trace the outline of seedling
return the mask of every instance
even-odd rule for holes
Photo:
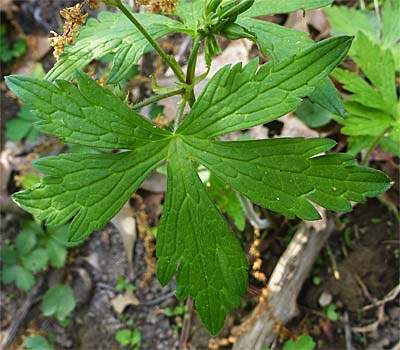
[[[54,286],[47,290],[43,298],[42,309],[43,314],[48,317],[54,317],[63,324],[75,308],[76,302],[73,291],[70,286],[58,284]]]
[[[141,340],[141,332],[138,330],[134,330],[132,331],[128,329],[121,329],[123,330],[118,330],[115,336],[115,338],[121,346],[134,350],[140,350]]]
[[[135,291],[137,287],[134,285],[130,283],[126,282],[126,280],[124,276],[119,276],[116,287],[115,287],[117,291],[121,292],[128,291],[134,292]]]
[[[45,337],[38,335],[32,335],[34,336],[27,337],[25,340],[25,349],[30,350],[52,350],[54,349],[54,345],[49,342]]]
[[[3,22],[0,26],[0,62],[5,63],[10,63],[15,59],[21,57],[26,51],[27,46],[25,39],[21,38],[17,38],[12,44],[7,37],[7,25]]]
[[[66,142],[97,148],[122,151],[109,154],[67,154],[41,159],[35,163],[36,169],[46,175],[39,186],[14,194],[13,198],[20,206],[51,226],[70,222],[69,235],[70,241],[81,241],[94,231],[100,229],[119,211],[148,175],[163,163],[167,163],[168,188],[160,224],[157,231],[157,276],[162,285],[167,284],[176,273],[177,299],[192,298],[202,321],[213,335],[223,327],[226,314],[236,308],[247,288],[247,261],[239,243],[207,192],[197,173],[198,164],[205,167],[222,182],[257,204],[291,218],[298,217],[305,220],[317,220],[321,217],[312,203],[337,211],[351,211],[351,201],[362,202],[387,190],[392,185],[390,180],[383,172],[359,166],[350,154],[327,154],[336,143],[328,139],[274,139],[250,141],[223,142],[218,140],[221,135],[267,123],[295,109],[306,96],[333,110],[338,99],[337,92],[327,76],[346,55],[353,38],[342,36],[315,43],[302,41],[294,34],[295,42],[281,39],[291,30],[252,17],[314,8],[329,4],[330,0],[297,1],[287,0],[278,2],[246,0],[178,1],[174,19],[163,15],[134,13],[119,0],[107,0],[108,4],[119,8],[121,13],[104,12],[81,29],[75,44],[67,48],[44,80],[20,76],[7,76],[7,85],[33,109],[39,120],[36,125],[40,131],[59,137]],[[172,131],[161,129],[139,114],[146,101],[128,105],[108,89],[100,86],[81,70],[93,59],[112,52],[115,56],[107,83],[115,84],[124,79],[131,66],[138,61],[150,43],[175,74],[176,85],[149,99],[148,104],[173,95],[182,95]],[[209,81],[200,95],[195,97],[194,86],[206,76],[195,77],[195,68],[200,47],[204,42],[207,65],[220,50],[215,37],[220,35],[232,40],[246,38],[258,42],[262,54],[271,56],[271,62],[260,66],[257,58],[244,66],[238,64],[221,68]],[[172,56],[167,55],[156,41],[160,36],[177,32],[188,34],[194,39],[185,74]],[[191,110],[185,115],[187,104]]]
[[[49,266],[58,267],[64,266],[66,260],[67,252],[66,247],[63,241],[63,237],[66,233],[67,227],[61,227],[44,230],[39,224],[34,221],[25,221],[23,224],[23,229],[17,236],[14,244],[11,243],[5,244],[1,247],[1,258],[3,265],[1,273],[2,281],[5,285],[15,282],[17,287],[25,291],[29,291],[33,286],[35,282],[34,274],[45,269]]]

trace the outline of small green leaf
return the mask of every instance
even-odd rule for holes
[[[1,279],[2,283],[7,284],[9,284],[15,281],[16,277],[16,274],[18,270],[18,265],[4,265],[1,271]]]
[[[312,350],[314,349],[316,344],[315,343],[312,337],[303,334],[297,338],[298,339],[294,341],[288,340],[290,341],[285,342],[283,349],[286,350]]]
[[[32,288],[35,283],[35,278],[33,274],[25,268],[21,266],[17,266],[16,269],[15,278],[16,286],[20,289],[25,290],[23,291],[28,291]]]
[[[66,258],[67,256],[67,249],[55,240],[53,239],[49,239],[47,243],[47,251],[49,259],[49,264],[54,267],[61,267],[65,265]]]
[[[30,230],[24,230],[18,234],[16,239],[15,242],[17,252],[20,257],[22,257],[26,255],[36,246],[37,242],[37,238],[35,232],[34,232]]]
[[[209,192],[211,196],[215,201],[218,208],[223,212],[228,214],[233,220],[235,225],[238,229],[242,231],[245,227],[245,215],[242,207],[237,195],[229,186],[225,184],[216,177],[212,175],[210,177],[210,185]]]
[[[131,337],[130,344],[132,346],[140,345],[141,341],[141,335],[140,331],[135,329]]]
[[[48,342],[46,338],[42,336],[38,335],[34,335],[34,336],[27,337],[25,340],[25,348],[29,350],[53,350],[54,346]]]
[[[22,257],[21,260],[25,268],[33,272],[37,272],[47,267],[48,260],[49,258],[47,250],[42,248],[38,248],[29,253],[29,254]]]
[[[334,304],[330,304],[326,307],[325,312],[325,313],[328,319],[334,322],[336,322],[337,321],[339,317],[337,312],[336,309],[336,305]]]
[[[115,339],[121,344],[119,345],[125,346],[130,345],[132,337],[132,332],[128,329],[121,329],[123,330],[119,330],[116,332]]]
[[[8,265],[15,265],[17,262],[17,255],[16,250],[13,246],[3,243],[5,244],[2,244],[0,252],[1,259],[3,264]]]
[[[327,110],[312,102],[308,99],[305,99],[299,106],[296,110],[296,116],[301,120],[308,126],[314,128],[320,127],[330,122],[332,114]]]
[[[76,303],[73,291],[69,286],[63,285],[60,284],[52,287],[46,292],[43,298],[42,311],[45,316],[52,316],[56,318],[60,321],[63,321],[75,309]]]

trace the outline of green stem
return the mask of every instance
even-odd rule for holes
[[[383,131],[380,135],[378,135],[372,145],[370,146],[361,163],[363,166],[367,165],[370,155],[373,150],[380,142],[386,133],[390,132],[392,128],[393,127],[389,127]]]
[[[177,95],[182,94],[186,91],[185,90],[184,88],[180,88],[182,89],[173,90],[164,94],[156,95],[142,102],[136,104],[131,107],[133,109],[139,109],[143,107],[154,103],[160,100],[173,96]]]
[[[125,15],[136,27],[143,35],[151,45],[163,59],[168,65],[172,70],[177,78],[181,82],[185,82],[185,77],[180,66],[176,61],[174,57],[167,54],[163,50],[155,40],[151,36],[140,23],[132,14],[122,3],[121,0],[116,0],[116,5]]]
[[[198,35],[194,38],[193,47],[191,53],[189,57],[188,66],[186,76],[186,83],[191,86],[192,86],[192,89],[189,94],[188,99],[189,105],[191,106],[193,105],[195,101],[194,88],[195,72],[197,60],[198,53],[203,37],[202,35]]]
[[[175,119],[174,126],[174,131],[177,130],[177,129],[183,118],[184,111],[188,97],[188,93],[184,94],[179,104],[179,105]]]

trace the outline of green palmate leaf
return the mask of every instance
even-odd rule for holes
[[[348,211],[350,207],[349,201],[362,201],[387,189],[391,181],[381,172],[356,166],[350,155],[316,156],[334,146],[331,140],[281,140],[221,143],[207,140],[221,134],[267,122],[279,117],[295,108],[302,99],[314,90],[310,86],[322,79],[337,65],[346,53],[351,41],[350,37],[340,37],[319,43],[291,58],[275,65],[267,64],[257,70],[259,62],[253,61],[243,69],[239,66],[222,68],[209,83],[194,105],[186,120],[174,135],[159,129],[126,107],[123,102],[101,88],[84,75],[79,74],[77,86],[61,80],[53,84],[29,78],[9,77],[6,83],[39,115],[39,127],[68,141],[92,147],[130,150],[111,154],[68,154],[39,160],[35,166],[44,176],[39,185],[14,195],[14,200],[22,207],[50,225],[59,225],[72,220],[68,234],[72,241],[80,241],[93,231],[102,227],[116,214],[149,173],[164,161],[168,162],[168,187],[164,209],[157,236],[158,278],[165,285],[177,273],[177,296],[181,299],[189,295],[193,298],[202,320],[212,333],[217,333],[222,326],[226,313],[236,307],[247,286],[246,260],[239,244],[196,173],[197,163],[203,164],[222,181],[261,205],[292,217],[297,216],[309,219],[318,219],[318,213],[309,200],[331,209]]]
[[[95,147],[114,149],[114,148],[131,149],[147,144],[152,141],[164,139],[168,134],[164,131],[155,127],[133,112],[116,97],[109,92],[103,89],[84,73],[78,73],[78,86],[73,85],[64,81],[59,81],[55,84],[30,77],[10,76],[6,78],[7,84],[21,100],[30,101],[30,107],[35,111],[39,118],[36,127],[47,134],[59,136],[65,141]]]
[[[69,238],[73,241],[80,241],[95,230],[104,226],[121,208],[147,176],[166,156],[166,142],[160,141],[139,148],[134,151],[109,155],[93,154],[66,154],[55,157],[43,158],[35,163],[36,169],[46,174],[39,187],[18,193],[13,196],[14,200],[23,208],[33,214],[41,220],[46,220],[49,225],[56,225],[65,224],[69,219],[74,218],[69,229]]]
[[[400,48],[400,20],[399,22],[400,14],[400,1],[396,0],[385,0],[384,5],[382,8],[382,31],[384,44],[388,47],[394,48],[397,47],[397,53]]]
[[[278,1],[264,0],[255,0],[254,5],[248,10],[241,15],[241,17],[253,17],[271,14],[284,13],[293,12],[299,10],[307,10],[314,9],[326,6],[332,3],[332,0],[282,0]]]
[[[345,34],[352,35],[356,37],[353,47],[350,51],[351,56],[357,52],[358,33],[362,32],[371,40],[392,51],[396,69],[400,70],[400,25],[398,19],[400,15],[400,2],[397,0],[385,0],[382,9],[382,32],[380,29],[379,20],[375,14],[350,8],[345,6],[335,6],[324,9],[333,28],[332,30],[334,34]]]
[[[189,151],[192,157],[209,169],[218,177],[259,205],[266,207],[291,218],[296,216],[305,220],[315,220],[320,218],[318,211],[309,203],[312,201],[328,209],[338,211],[351,211],[350,201],[364,202],[367,196],[375,196],[390,187],[387,176],[378,171],[357,166],[353,158],[345,154],[334,154],[317,157],[315,156],[332,148],[336,142],[328,139],[281,139],[234,142],[217,142],[205,141],[192,137],[185,137],[186,142],[190,145]]]
[[[381,99],[384,104],[383,110],[392,115],[396,114],[397,105],[397,99],[394,62],[392,54],[389,50],[383,49],[378,45],[374,43],[364,34],[361,31],[358,35],[356,47],[356,54],[353,59],[368,78],[370,82],[379,93]]]
[[[238,242],[234,237],[226,222],[213,204],[187,155],[182,143],[179,139],[171,145],[168,161],[168,186],[166,200],[160,225],[157,234],[157,276],[162,284],[168,283],[175,273],[177,268],[177,297],[181,300],[190,295],[195,301],[200,317],[211,333],[215,334],[222,328],[226,314],[238,305],[240,296],[245,292],[247,284],[247,262]]]
[[[310,94],[314,90],[309,86],[316,83],[327,75],[340,61],[346,54],[351,42],[351,38],[345,36],[326,40],[316,44],[303,52],[286,60],[275,66],[267,64],[258,69],[258,61],[254,60],[243,68],[238,63],[231,70],[230,66],[225,66],[212,78],[189,114],[178,130],[181,134],[192,135],[203,138],[213,137],[271,121],[291,111],[301,102],[301,98]]]
[[[294,30],[269,22],[251,18],[240,18],[237,22],[252,32],[256,33],[257,38],[257,42],[263,55],[269,55],[274,63],[277,64],[287,59],[291,56],[297,55],[305,48],[313,45],[314,41],[309,38],[307,33]],[[328,77],[317,82],[315,89],[308,97],[315,103],[335,114],[344,115],[344,108],[342,104],[341,99],[335,87]]]
[[[60,59],[51,71],[46,75],[46,79],[53,82],[57,79],[70,79],[75,76],[76,70],[80,70],[87,66],[93,59],[100,58],[105,55],[110,53],[115,54],[114,63],[109,76],[109,83],[115,83],[124,79],[131,69],[132,65],[136,64],[149,45],[145,38],[127,18],[121,13],[100,12],[98,20],[90,19],[86,25],[80,30],[80,34],[73,46],[66,48]],[[151,35],[155,39],[170,33],[177,32],[185,32],[183,24],[164,16],[155,14],[133,14]]]
[[[338,69],[334,73],[335,78],[341,82],[346,90],[353,93],[345,103],[345,106],[348,114],[346,118],[337,120],[345,126],[341,130],[344,134],[352,136],[349,141],[350,145],[350,152],[354,154],[363,149],[372,147],[376,139],[387,133],[388,139],[397,144],[397,148],[400,148],[400,140],[397,140],[397,134],[400,127],[400,119],[399,102],[397,97],[395,67],[393,57],[391,51],[383,48],[373,42],[364,34],[359,32],[357,41],[354,59],[368,80],[363,79],[358,73]],[[365,140],[357,140],[358,137],[363,137]]]
[[[330,23],[333,28],[333,32],[336,34],[345,34],[355,36],[359,31],[363,32],[371,38],[377,41],[378,37],[377,28],[373,17],[369,15],[369,13],[358,10],[345,6],[333,6],[331,7],[327,7],[323,10],[327,15]]]

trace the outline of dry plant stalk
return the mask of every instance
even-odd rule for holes
[[[136,3],[138,6],[142,6],[142,5],[146,7],[147,12],[156,13],[160,13],[160,12],[170,14],[175,12],[177,3],[177,0],[137,0]]]
[[[145,261],[148,269],[144,275],[140,283],[140,287],[142,288],[146,287],[155,273],[156,265],[156,261],[154,256],[155,248],[154,242],[154,238],[152,234],[148,225],[148,219],[147,215],[145,211],[145,205],[141,196],[137,194],[134,194],[133,197],[139,205],[139,211],[135,214],[138,227],[139,237],[144,243],[145,251]]]
[[[82,8],[87,4],[87,0],[82,3],[79,3],[74,6],[62,9],[59,14],[65,19],[65,22],[63,32],[61,35],[54,31],[49,32],[54,36],[49,38],[50,44],[54,49],[53,53],[54,57],[58,60],[60,56],[64,51],[66,45],[73,45],[75,39],[79,36],[78,29],[84,25],[88,16],[88,13],[82,13]],[[94,7],[98,4],[98,0],[91,0],[89,4]]]

